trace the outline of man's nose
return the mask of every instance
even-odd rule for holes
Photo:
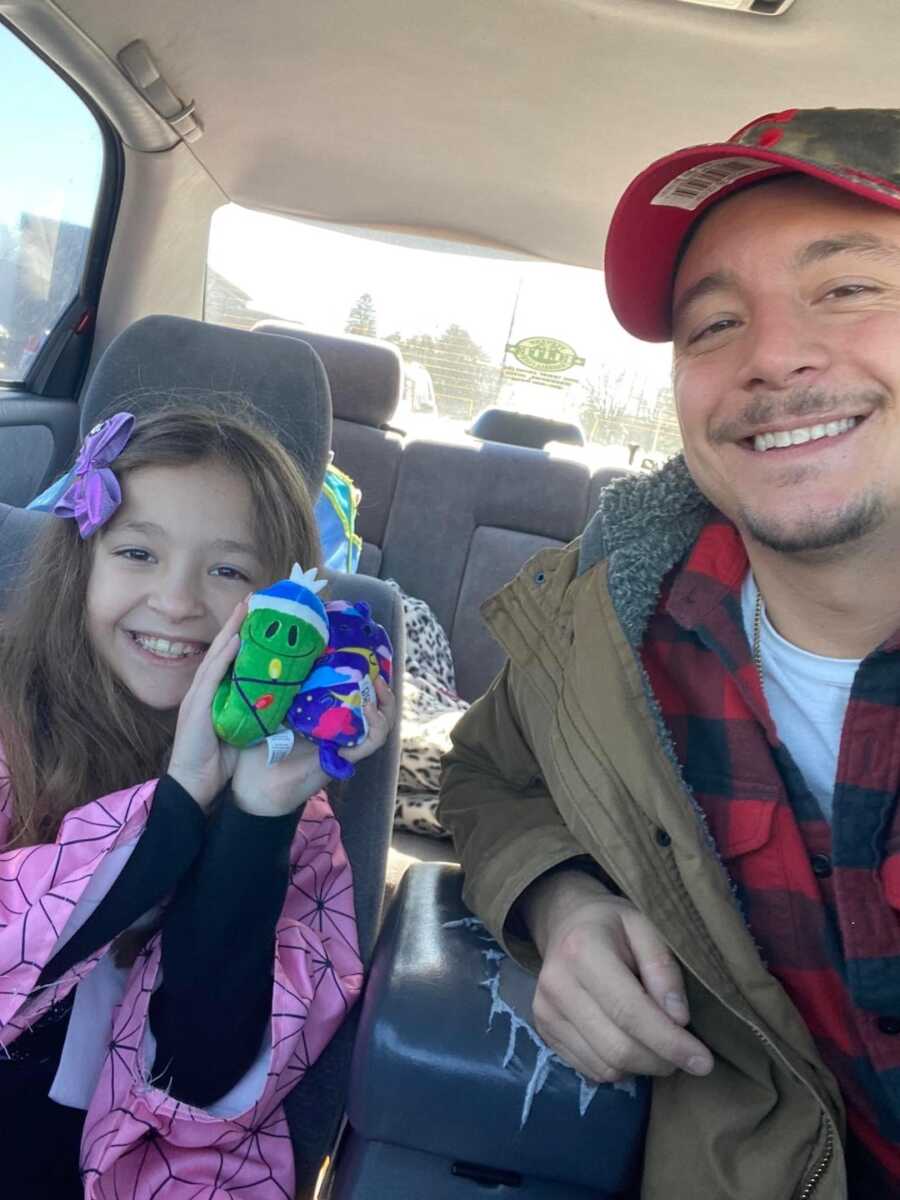
[[[751,322],[745,342],[746,356],[740,370],[740,386],[749,391],[790,388],[800,383],[810,384],[830,364],[830,353],[821,331],[814,321],[789,305],[771,308],[754,316]]]

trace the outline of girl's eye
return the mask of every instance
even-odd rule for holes
[[[148,550],[131,547],[127,547],[114,552],[116,557],[124,558],[128,561],[141,562],[151,562],[152,556]]]
[[[738,322],[733,318],[721,318],[703,327],[687,339],[687,345],[693,345],[707,338],[727,330],[736,326]]]
[[[244,573],[236,568],[229,566],[220,566],[215,568],[212,573],[218,577],[246,582],[249,582],[249,577]]]

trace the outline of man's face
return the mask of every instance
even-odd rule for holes
[[[674,291],[674,389],[687,463],[698,486],[748,536],[779,551],[794,553],[849,545],[876,529],[900,536],[900,214],[810,180],[794,178],[762,185],[722,202],[701,224],[678,269]]]

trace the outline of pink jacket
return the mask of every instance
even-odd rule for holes
[[[120,1002],[114,1008],[98,1078],[90,1099],[80,1153],[86,1200],[119,1200],[152,1196],[159,1200],[282,1200],[294,1195],[293,1155],[282,1099],[297,1085],[333,1035],[361,991],[362,979],[354,914],[351,870],[341,843],[340,828],[323,792],[308,801],[293,840],[291,878],[276,931],[273,1004],[268,1043],[244,1080],[208,1110],[194,1109],[154,1087],[148,1076],[154,1053],[147,1011],[160,967],[160,934],[155,935],[130,970]],[[105,894],[144,828],[154,796],[156,780],[73,809],[63,821],[55,842],[0,852],[0,1048],[8,1045],[100,964],[108,947],[73,968],[39,995],[30,996],[42,968],[101,898],[89,885],[99,868]],[[7,843],[14,797],[6,766],[0,753],[0,847]]]

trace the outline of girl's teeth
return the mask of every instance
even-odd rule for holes
[[[143,648],[160,657],[173,658],[180,658],[203,653],[198,647],[179,642],[171,642],[165,639],[136,636],[135,641]]]
[[[858,422],[858,418],[852,417],[809,427],[787,431],[769,432],[755,436],[753,442],[755,451],[765,451],[774,447],[782,448],[828,437],[833,437],[852,429]]]

